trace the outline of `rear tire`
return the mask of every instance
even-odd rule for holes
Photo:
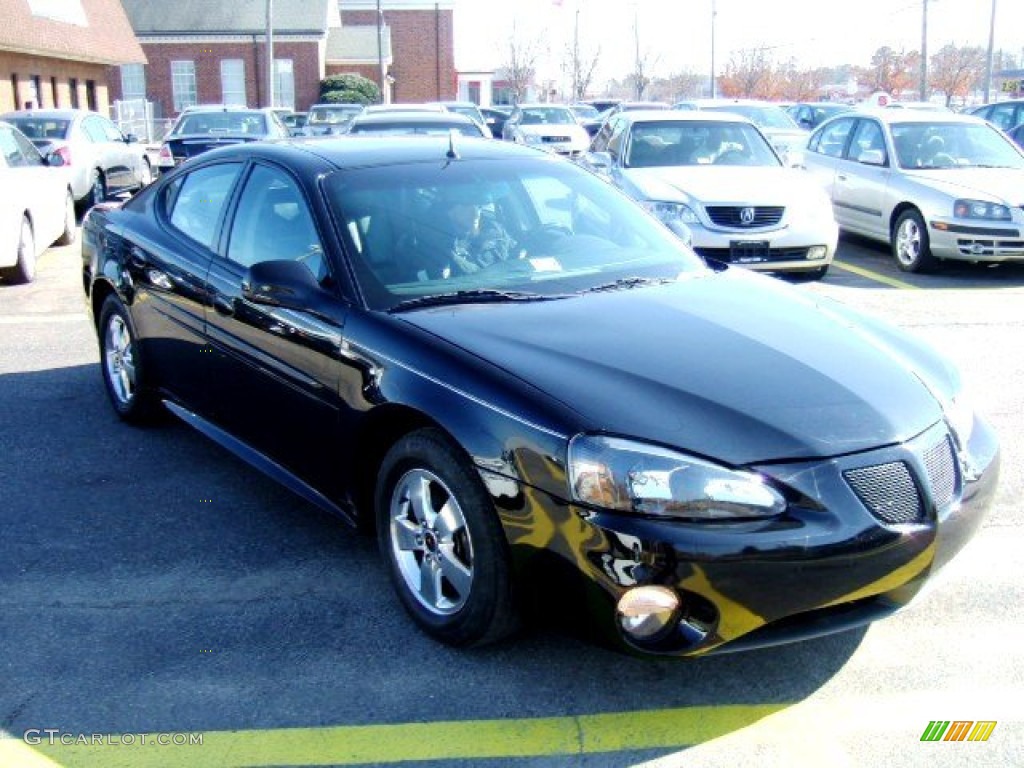
[[[26,215],[21,221],[15,266],[0,269],[0,275],[6,282],[14,284],[22,284],[30,282],[34,279],[36,272],[36,246],[31,223]]]
[[[64,229],[56,242],[59,245],[69,245],[75,242],[77,235],[77,224],[74,198],[72,192],[68,189],[65,207]]]
[[[379,472],[375,496],[378,543],[400,600],[417,625],[437,640],[456,647],[476,646],[498,641],[514,632],[520,621],[512,598],[510,562],[505,536],[490,497],[467,456],[440,431],[426,427],[400,438],[386,455]]]

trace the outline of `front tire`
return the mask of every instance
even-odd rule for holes
[[[73,244],[77,236],[77,224],[74,198],[72,192],[68,189],[65,206],[64,228],[56,243],[61,246]]]
[[[519,624],[512,597],[509,557],[504,534],[491,500],[469,459],[439,430],[427,428],[403,436],[388,452],[379,471],[375,496],[378,543],[401,602],[418,625],[437,640],[456,647],[475,646],[497,641],[511,634]]]
[[[89,194],[87,197],[87,208],[94,206],[106,200],[107,192],[105,180],[101,172],[96,168],[92,174]]]
[[[111,295],[105,300],[100,314],[99,331],[101,369],[106,390],[112,405],[119,418],[129,423],[145,423],[153,420],[159,409],[154,392],[149,388],[136,334],[130,316],[117,295]]]
[[[900,271],[924,273],[936,270],[939,261],[931,254],[929,236],[922,215],[915,209],[910,209],[903,212],[898,218],[893,231],[892,244],[892,253]]]
[[[15,266],[0,269],[0,277],[13,284],[22,284],[30,282],[34,279],[36,272],[36,246],[32,226],[27,216],[22,219],[19,236]]]

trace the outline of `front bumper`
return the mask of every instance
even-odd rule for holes
[[[979,421],[968,448],[969,473],[956,458],[945,425],[940,423],[905,444],[827,460],[755,467],[787,491],[790,502],[786,515],[768,521],[706,524],[652,519],[567,505],[534,490],[519,497],[528,500],[522,510],[503,509],[501,513],[519,575],[534,583],[535,589],[559,614],[576,606],[604,640],[624,650],[650,654],[684,656],[768,646],[836,632],[873,621],[907,605],[934,572],[960,550],[976,531],[991,501],[999,470],[998,443],[991,429]],[[643,584],[667,587],[680,596],[682,607],[666,632],[639,642],[622,629],[615,607],[626,592]],[[918,499],[918,516],[902,523],[890,503],[897,489],[873,498],[874,512],[859,497],[845,473],[904,465]],[[937,470],[933,461],[938,445],[950,445],[946,471]]]
[[[968,225],[963,222],[931,218],[928,227],[931,252],[935,257],[943,259],[993,262],[1024,260],[1024,235],[1021,224],[1013,222],[973,222]]]
[[[764,230],[736,230],[710,227],[704,222],[686,225],[692,229],[693,249],[702,257],[749,268],[756,271],[811,271],[827,268],[833,260],[838,242],[838,226],[832,221],[815,226],[803,225],[798,227],[790,225]],[[816,246],[825,248],[824,255],[819,258],[811,258],[811,249]],[[767,244],[767,250],[751,249],[745,244]]]

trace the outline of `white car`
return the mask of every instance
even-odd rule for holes
[[[70,244],[76,237],[76,220],[70,173],[63,165],[63,158],[55,153],[44,158],[30,140],[11,124],[0,121],[0,189],[10,192],[0,196],[0,277],[7,283],[28,283],[35,277],[37,256],[53,243]]]
[[[906,272],[925,272],[938,268],[945,259],[985,262],[1024,261],[1024,152],[997,128],[978,117],[945,112],[889,108],[845,113],[822,124],[810,137],[804,157],[805,167],[830,197],[840,228],[890,245],[897,267]]]
[[[580,125],[571,109],[563,105],[541,104],[524,104],[516,107],[505,122],[503,129],[503,139],[540,148],[550,152],[574,158],[580,157],[588,148],[590,141],[589,135],[584,127]]]
[[[834,257],[839,233],[829,200],[820,186],[799,169],[785,166],[754,122],[735,114],[676,110],[624,112],[612,117],[600,130],[583,162],[640,202],[674,231],[684,223],[692,236],[692,248],[703,257],[762,271],[785,272],[814,279],[825,276]]]

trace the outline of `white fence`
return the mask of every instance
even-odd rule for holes
[[[124,134],[134,134],[142,143],[155,143],[160,142],[173,123],[172,119],[154,117],[154,103],[143,99],[134,100],[115,100],[111,108],[111,118]]]

